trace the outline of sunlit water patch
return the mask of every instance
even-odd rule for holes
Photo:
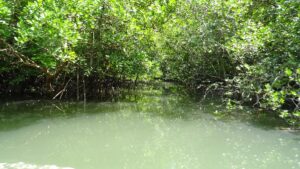
[[[59,167],[55,165],[46,165],[40,166],[32,164],[27,164],[23,162],[19,162],[17,163],[0,163],[0,169],[72,169],[74,168],[66,167]]]

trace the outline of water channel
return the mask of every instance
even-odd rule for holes
[[[157,88],[149,88],[125,93],[121,98],[102,102],[96,101],[80,102],[39,100],[13,101],[2,101],[0,105],[0,169],[51,169],[67,168],[82,169],[300,169],[300,135],[297,131],[281,130],[277,127],[280,122],[258,115],[237,111],[235,115],[223,116],[214,112],[223,110],[213,100],[201,102],[183,95]]]

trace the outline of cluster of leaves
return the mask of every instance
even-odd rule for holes
[[[299,104],[300,31],[300,2],[296,0],[266,0],[262,1],[248,0],[110,0],[0,0],[0,77],[14,83],[19,83],[30,77],[44,78],[46,82],[68,76],[72,78],[79,72],[82,76],[100,79],[111,78],[129,80],[161,78],[180,82],[195,89],[203,84],[212,85],[216,88],[227,88],[226,97],[239,104],[250,103],[260,108],[273,110],[293,124],[299,123]]]
[[[168,3],[157,1],[117,1],[95,0],[33,0],[7,1],[1,0],[0,3],[0,52],[2,68],[0,73],[20,72],[19,69],[24,69],[24,75],[20,74],[13,77],[19,79],[16,83],[26,80],[26,77],[32,76],[45,78],[48,82],[66,74],[73,77],[77,69],[84,76],[96,76],[99,78],[104,78],[108,77],[113,78],[132,79],[156,77],[160,76],[159,64],[157,60],[154,40],[155,38],[155,30],[165,18],[160,10],[168,10],[163,5]]]
[[[165,25],[160,40],[160,49],[163,60],[161,66],[164,73],[164,78],[169,79],[174,79],[195,88],[201,87],[203,83],[211,84],[216,88],[225,88],[227,92],[225,94],[229,99],[229,103],[241,104],[250,103],[255,106],[273,111],[277,113],[286,119],[292,124],[299,123],[300,89],[299,77],[300,57],[299,59],[300,47],[299,49],[300,39],[300,1],[271,1],[233,0],[226,1],[218,0],[212,1],[204,0],[192,1],[178,1],[182,3],[176,9],[175,17]]]
[[[243,94],[242,99],[246,102],[254,102],[255,105],[265,109],[270,109],[280,114],[292,124],[299,125],[299,103],[300,89],[299,76],[297,72],[299,72],[300,62],[299,51],[300,53],[299,42],[300,33],[299,30],[300,26],[299,22],[300,16],[300,1],[268,1],[252,3],[245,18],[249,18],[252,23],[247,26],[246,30],[241,30],[241,40],[233,39],[239,46],[230,45],[234,55],[240,63],[238,67],[238,74],[232,79],[236,86],[235,90]],[[248,49],[244,47],[248,45]]]
[[[1,37],[6,35],[6,37],[9,33],[8,30],[10,18],[9,15],[10,17],[11,12],[10,8],[7,7],[7,3],[3,0],[1,0],[0,3],[0,35]]]

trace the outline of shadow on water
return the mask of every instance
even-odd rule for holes
[[[201,104],[203,111],[201,112],[209,114],[213,116],[214,120],[221,121],[226,123],[239,122],[249,126],[252,126],[259,129],[267,131],[272,131],[276,130],[289,133],[300,136],[300,130],[298,129],[294,129],[290,128],[290,126],[285,120],[280,118],[276,115],[271,112],[264,112],[258,111],[258,110],[251,107],[236,108],[236,109],[229,110],[225,108],[224,104],[222,104],[220,100],[213,99],[209,99],[201,103]]]
[[[75,117],[83,114],[110,113],[119,112],[124,109],[130,109],[134,112],[144,112],[142,113],[152,112],[157,115],[168,116],[180,116],[185,113],[176,108],[183,104],[184,104],[184,97],[180,97],[178,93],[174,94],[178,88],[171,86],[164,90],[160,87],[156,86],[146,87],[144,86],[134,90],[130,89],[123,89],[118,91],[118,95],[114,95],[113,97],[107,98],[105,102],[99,102],[96,100],[91,100],[87,103],[81,102],[60,101],[44,100],[34,100],[12,101],[0,101],[0,131],[8,131],[32,125],[44,119],[59,118],[66,118],[64,119]]]
[[[71,108],[69,107],[73,105],[71,103],[65,104],[61,104],[49,101],[29,100],[26,101],[10,102],[5,103],[0,106],[0,131],[11,130],[17,129],[23,127],[31,125],[38,121],[42,119],[48,118],[61,117],[65,117],[70,115],[74,113]]]
[[[86,103],[82,102],[58,101],[41,100],[9,101],[0,103],[0,131],[5,131],[14,130],[35,124],[42,120],[47,119],[58,118],[67,119],[82,115],[88,115],[103,113],[112,113],[121,112],[125,110],[150,116],[157,116],[161,118],[170,119],[195,120],[201,118],[208,118],[211,120],[216,120],[228,123],[235,121],[239,121],[266,130],[274,130],[282,127],[286,127],[286,124],[281,120],[269,114],[261,114],[255,113],[253,109],[235,110],[230,111],[230,113],[222,113],[225,109],[219,100],[214,98],[205,100],[206,101],[200,103],[186,94],[182,88],[169,84],[165,84],[160,86],[141,86],[135,90],[125,89],[118,91],[118,95],[114,95],[114,97],[108,98],[106,102],[99,102],[96,100],[91,100]]]

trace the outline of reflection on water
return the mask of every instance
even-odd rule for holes
[[[6,163],[0,163],[0,169],[72,169],[74,168],[66,167],[60,167],[53,165],[48,165],[40,166],[32,164],[28,164],[21,162],[17,162],[19,163],[10,163],[12,164]]]
[[[220,120],[210,112],[216,109],[215,105],[197,103],[183,96],[174,94],[169,89],[166,94],[163,90],[151,90],[142,90],[133,94],[126,92],[119,98],[115,98],[116,102],[91,102],[85,103],[66,102],[62,103],[45,101],[10,102],[0,107],[0,162],[7,163],[16,163],[20,161],[41,166],[48,164],[54,164],[58,166],[67,166],[79,169],[176,169],[239,169],[243,168],[248,169],[284,169],[300,168],[300,134],[273,129],[269,124],[264,126],[261,119],[259,123],[251,116],[236,118],[224,118]]]

